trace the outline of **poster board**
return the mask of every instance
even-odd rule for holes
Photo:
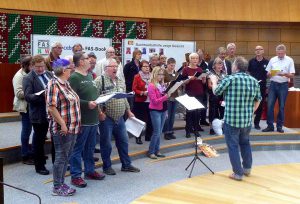
[[[32,55],[35,55],[40,54],[44,56],[48,56],[51,50],[51,44],[54,42],[60,42],[64,48],[60,57],[63,58],[69,55],[73,55],[72,48],[74,44],[80,43],[83,47],[83,48],[86,53],[93,52],[94,52],[97,57],[98,60],[105,57],[105,52],[107,48],[111,46],[111,39],[107,38],[100,38],[86,37],[68,36],[46,35],[42,35],[34,34],[31,36],[32,44]]]
[[[132,60],[132,54],[135,49],[137,49],[141,50],[142,54],[142,60],[146,60],[149,61],[149,54],[152,53],[157,53],[158,55],[163,54],[168,58],[174,58],[176,61],[176,70],[180,68],[181,67],[183,62],[185,62],[185,53],[188,53],[195,52],[196,48],[196,43],[193,41],[178,41],[158,40],[136,39],[123,39],[122,44],[122,54],[123,64],[124,66],[127,62]]]

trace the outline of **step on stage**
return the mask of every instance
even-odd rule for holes
[[[261,166],[254,167],[250,177],[244,177],[243,181],[235,181],[228,178],[231,171],[218,172],[214,175],[209,173],[201,176],[195,176],[191,178],[176,182],[160,188],[144,195],[132,202],[132,204],[164,204],[168,203],[177,204],[189,203],[218,204],[236,204],[240,203],[247,204],[258,204],[262,203],[283,204],[287,203],[292,204],[300,204],[300,163],[293,163],[291,164],[281,164]]]

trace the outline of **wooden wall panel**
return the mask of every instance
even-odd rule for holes
[[[0,8],[33,11],[72,14],[80,14],[102,16],[127,17],[139,18],[162,19],[201,20],[234,21],[250,21],[273,22],[300,22],[300,13],[299,15],[300,5],[299,0],[288,0],[284,1],[280,0],[250,0],[209,0],[175,0],[169,1],[153,0],[149,1],[143,0],[88,0],[90,1],[72,0],[65,1],[57,0],[36,0],[8,1],[1,0],[0,3]]]
[[[12,112],[13,104],[14,93],[13,90],[12,81],[13,77],[18,70],[20,69],[20,65],[18,64],[0,64],[0,84],[1,82],[0,89],[0,113],[7,112]]]

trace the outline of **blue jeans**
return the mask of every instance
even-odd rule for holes
[[[70,156],[73,150],[74,145],[76,141],[76,135],[72,134],[68,134],[63,136],[58,133],[52,136],[55,149],[55,161],[53,167],[53,183],[54,187],[62,185],[64,183],[64,179],[67,168],[69,161]]]
[[[118,152],[122,165],[122,167],[127,167],[131,165],[131,160],[128,154],[128,136],[123,116],[119,118],[119,121],[115,122],[114,120],[107,116],[105,120],[100,122],[99,127],[100,125],[100,151],[103,163],[103,170],[105,170],[111,167],[112,163],[111,162],[111,158],[110,158],[112,150],[111,139],[112,141],[112,135],[114,135],[115,139],[115,141]]]
[[[96,142],[96,137],[98,125],[93,125],[91,126],[81,126],[81,131],[77,136],[77,138],[70,159],[70,164],[71,166],[70,171],[72,178],[76,178],[81,177],[82,170],[81,165],[81,158],[83,158],[85,173],[85,174],[89,174],[94,173],[94,158],[93,158]]]
[[[249,135],[251,128],[251,126],[243,128],[238,128],[231,126],[226,123],[224,123],[224,133],[229,155],[230,160],[233,170],[234,173],[242,177],[244,172],[243,169],[251,169],[252,165],[252,153],[250,144],[249,139]],[[239,148],[240,148],[242,160],[242,166],[240,159]]]
[[[169,133],[173,133],[173,128],[175,117],[175,115],[178,103],[177,101],[168,101],[168,106],[167,104],[168,110],[168,116],[165,122],[164,126],[163,131],[165,134]]]
[[[153,128],[153,133],[151,137],[148,154],[155,154],[159,152],[160,148],[160,138],[164,124],[166,117],[166,111],[163,112],[150,110],[150,115]]]
[[[21,112],[22,122],[21,139],[21,151],[22,157],[27,157],[34,154],[34,144],[32,143],[31,150],[30,151],[29,143],[30,137],[32,130],[32,125],[29,117],[29,113],[28,112],[26,113]],[[35,133],[33,131],[33,138],[35,137]],[[32,141],[33,143],[34,139],[32,139]]]
[[[278,99],[279,107],[279,111],[277,117],[277,128],[282,128],[284,121],[284,109],[286,100],[288,93],[288,84],[287,82],[283,83],[279,83],[271,81],[269,88],[267,103],[268,103],[267,120],[268,127],[274,128],[274,124],[273,126],[274,120],[274,108],[276,100]]]

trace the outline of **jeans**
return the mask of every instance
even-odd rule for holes
[[[111,167],[112,163],[111,162],[111,158],[110,158],[112,150],[111,139],[112,141],[112,135],[114,135],[115,139],[115,141],[118,152],[122,165],[122,167],[129,167],[131,164],[131,160],[128,154],[128,136],[127,131],[125,125],[124,118],[122,117],[121,116],[117,122],[107,116],[105,120],[100,122],[99,127],[100,125],[100,151],[103,163],[103,170],[105,170]]]
[[[163,131],[165,134],[172,133],[173,133],[173,128],[175,117],[177,107],[178,103],[177,101],[168,101],[168,106],[167,104],[168,110],[168,117],[166,119],[164,126]]]
[[[228,125],[230,124],[224,123],[224,133],[229,155],[230,160],[233,170],[234,173],[242,177],[244,172],[243,169],[251,169],[252,165],[252,153],[250,144],[249,139],[249,135],[251,128],[251,126],[243,128],[239,128]],[[242,166],[240,159],[239,148],[240,148],[242,160]]]
[[[94,173],[94,158],[93,158],[96,142],[96,137],[98,125],[93,125],[89,126],[81,126],[81,131],[77,136],[77,138],[70,159],[70,167],[71,165],[70,171],[72,178],[76,178],[81,177],[82,170],[81,165],[81,158],[83,158],[85,174],[89,174]]]
[[[21,112],[22,122],[21,139],[21,151],[22,157],[27,157],[30,155],[34,154],[34,139],[35,135],[34,131],[33,134],[31,150],[30,149],[29,143],[30,137],[32,130],[32,125],[29,117],[29,113],[28,112],[26,113]]]
[[[279,83],[271,81],[269,88],[268,97],[268,102],[267,121],[268,127],[274,128],[274,124],[273,126],[274,120],[274,108],[276,100],[278,99],[279,107],[279,111],[277,117],[277,128],[282,128],[284,121],[284,109],[286,100],[288,93],[288,84],[287,82],[283,83]]]
[[[148,153],[151,154],[156,154],[159,152],[160,146],[160,138],[164,124],[166,117],[166,111],[163,112],[159,111],[155,111],[151,110],[150,113],[153,129],[153,133],[151,139]]]
[[[45,153],[44,149],[45,139],[47,135],[49,125],[47,121],[46,123],[32,123],[33,128],[35,132],[35,135],[33,143],[34,143],[34,147],[35,153],[34,151],[35,169],[38,170],[43,170],[45,167],[46,162],[45,157]]]
[[[53,167],[53,183],[54,187],[62,185],[64,183],[64,179],[67,168],[69,161],[70,156],[73,150],[74,145],[76,141],[76,135],[72,134],[68,134],[63,136],[58,133],[52,137],[55,148],[55,159],[56,157]]]

